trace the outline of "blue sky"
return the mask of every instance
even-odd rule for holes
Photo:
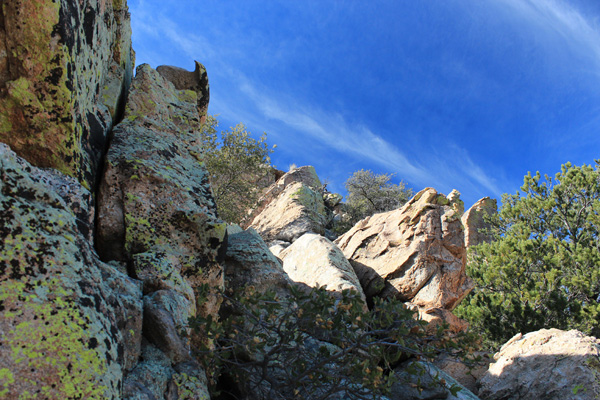
[[[593,163],[600,155],[600,2],[596,0],[392,0],[355,1],[311,0],[238,0],[129,0],[137,64],[147,63],[154,67],[164,64],[193,69],[193,59],[203,63],[208,71],[211,88],[210,114],[217,114],[222,129],[242,122],[256,135],[267,132],[269,142],[278,146],[272,158],[277,168],[287,170],[290,165],[314,165],[322,180],[328,180],[330,190],[344,193],[343,184],[352,172],[362,168],[381,173],[393,173],[417,191],[429,185],[446,194],[456,187],[468,207],[481,197],[517,192],[527,171],[555,174],[567,160],[577,165]]]

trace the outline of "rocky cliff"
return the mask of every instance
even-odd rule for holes
[[[281,304],[294,303],[294,294],[321,287],[332,301],[327,321],[320,316],[298,335],[304,343],[300,351],[309,357],[326,354],[347,354],[345,342],[335,339],[329,323],[349,309],[348,292],[358,303],[358,312],[367,312],[378,298],[399,299],[418,311],[430,328],[447,322],[455,334],[468,328],[451,312],[473,287],[465,272],[466,252],[465,235],[475,241],[488,239],[477,236],[479,208],[465,213],[457,191],[446,196],[430,188],[422,190],[401,209],[368,217],[334,242],[326,229],[339,198],[325,192],[313,167],[290,170],[269,187],[243,228],[226,225],[218,216],[203,161],[199,132],[206,118],[209,94],[207,73],[198,61],[191,72],[176,67],[139,65],[134,76],[128,10],[125,0],[17,0],[3,3],[0,12],[0,326],[0,399],[209,399],[209,378],[193,352],[199,348],[215,349],[202,329],[190,329],[189,320],[215,321],[225,313],[241,313],[233,304],[222,305],[224,294],[273,292]],[[573,333],[563,337],[554,331],[544,336],[516,338],[496,356],[498,361],[481,380],[483,398],[505,398],[513,387],[523,399],[531,388],[542,394],[537,375],[525,381],[502,376],[520,376],[523,366],[544,371],[538,364],[510,363],[517,356],[538,362],[552,352],[544,344],[567,340],[583,347],[570,349],[572,365],[555,358],[553,398],[567,394],[560,370],[576,368],[586,373],[578,375],[579,399],[596,394],[597,341]],[[247,350],[243,360],[262,367],[245,382],[227,381],[228,391],[249,399],[270,398],[274,381],[287,375],[286,366],[265,363],[266,355]],[[421,363],[426,374],[446,376],[431,393],[408,389],[411,385],[396,383],[390,399],[447,398],[476,399],[466,388],[454,395],[447,389],[453,380],[432,364]],[[286,398],[312,398],[314,393],[324,396],[332,385],[313,381],[301,390],[289,389]],[[300,322],[302,312],[292,306],[268,317],[281,327],[291,312]],[[410,368],[407,352],[394,366],[402,377]],[[360,349],[357,357],[365,362],[373,357]],[[359,384],[348,389],[368,395]],[[263,310],[252,310],[262,323]],[[421,332],[412,319],[405,324]]]

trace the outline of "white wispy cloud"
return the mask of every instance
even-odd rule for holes
[[[564,44],[568,46],[572,49],[588,56],[593,57],[598,65],[600,65],[600,33],[595,23],[587,18],[576,8],[571,4],[563,0],[494,0],[499,3],[509,6],[517,15],[526,19],[531,24],[531,28],[552,33],[564,39]]]
[[[413,161],[409,160],[407,156],[390,143],[380,136],[374,133],[367,126],[350,126],[339,113],[326,113],[320,110],[311,110],[304,106],[292,105],[284,100],[269,97],[264,91],[257,91],[250,83],[246,83],[240,88],[256,105],[265,117],[283,122],[291,128],[326,144],[331,148],[343,153],[356,155],[375,163],[379,164],[399,173],[413,182],[424,182],[433,180],[433,176],[424,168]]]

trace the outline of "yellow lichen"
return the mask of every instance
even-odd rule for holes
[[[99,399],[104,398],[106,388],[98,383],[98,378],[102,376],[106,370],[105,361],[95,350],[88,348],[87,326],[92,322],[73,305],[67,293],[55,279],[40,284],[51,288],[46,299],[41,298],[36,294],[28,293],[25,283],[20,281],[4,281],[0,293],[0,301],[7,305],[18,302],[18,310],[3,317],[12,319],[11,328],[4,332],[3,345],[10,350],[8,358],[3,361],[8,367],[0,370],[0,394],[5,395],[11,394],[16,399],[40,398],[30,391],[34,388],[48,397]],[[18,382],[13,376],[19,376]],[[22,388],[28,387],[29,391]]]

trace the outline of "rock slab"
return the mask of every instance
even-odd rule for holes
[[[292,281],[303,283],[310,287],[326,287],[328,291],[339,292],[346,290],[353,290],[362,300],[366,305],[366,299],[359,281],[352,267],[343,254],[328,238],[312,233],[306,233],[280,253],[279,257],[283,260],[283,268]]]

